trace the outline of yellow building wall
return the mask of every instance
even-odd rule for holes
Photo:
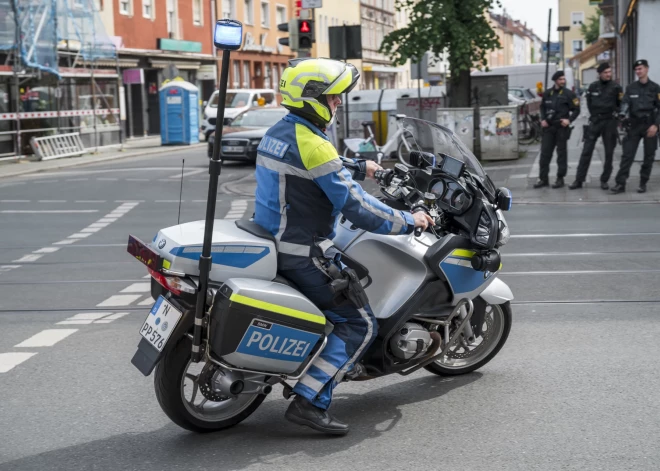
[[[322,8],[314,9],[315,29],[316,42],[312,51],[312,57],[329,57],[330,53],[328,28],[332,26],[340,26],[344,24],[351,25],[359,25],[361,22],[360,0],[324,0]],[[362,75],[362,60],[352,59],[348,61],[357,67]]]
[[[582,35],[579,24],[575,25],[572,21],[572,13],[577,12],[583,12],[585,24],[590,17],[596,15],[598,7],[594,5],[590,5],[588,0],[559,0],[559,25],[553,25],[554,30],[558,26],[570,26],[570,30],[563,33],[559,32],[559,41],[562,42],[562,34],[564,39],[564,56],[565,60],[569,59],[574,56],[573,49],[573,40],[583,40],[583,49],[588,46]]]

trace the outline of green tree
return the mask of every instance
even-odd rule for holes
[[[469,83],[470,71],[472,67],[487,67],[487,55],[491,50],[501,47],[497,35],[491,26],[486,15],[487,11],[495,5],[500,6],[499,0],[396,0],[396,8],[409,11],[409,24],[405,27],[391,32],[384,39],[380,51],[389,56],[396,65],[404,65],[408,59],[420,58],[428,51],[437,56],[447,51],[452,89],[463,91],[458,93],[453,93],[451,106],[470,106]]]
[[[599,39],[600,33],[600,18],[602,15],[602,11],[599,9],[597,9],[596,15],[589,17],[586,23],[581,24],[581,32],[587,44],[591,44],[595,42]]]

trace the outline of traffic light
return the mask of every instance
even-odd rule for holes
[[[298,19],[293,19],[286,23],[282,23],[277,26],[279,31],[289,32],[289,37],[283,38],[279,38],[278,42],[282,45],[289,46],[292,51],[297,51],[299,48]]]
[[[298,38],[299,49],[311,49],[314,41],[314,20],[297,20],[297,24]]]

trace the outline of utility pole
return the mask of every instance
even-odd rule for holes
[[[561,68],[563,69],[565,66],[565,32],[570,30],[570,26],[558,26],[557,31],[562,33],[561,48]]]
[[[552,9],[549,9],[548,24],[547,48],[546,61],[545,81],[544,85],[544,89],[547,89],[548,83],[549,68],[550,52],[550,43],[551,29]]]

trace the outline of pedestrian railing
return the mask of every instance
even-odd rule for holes
[[[50,160],[65,157],[82,155],[85,151],[79,132],[62,134],[42,137],[32,137],[30,141],[31,146],[38,160]]]

